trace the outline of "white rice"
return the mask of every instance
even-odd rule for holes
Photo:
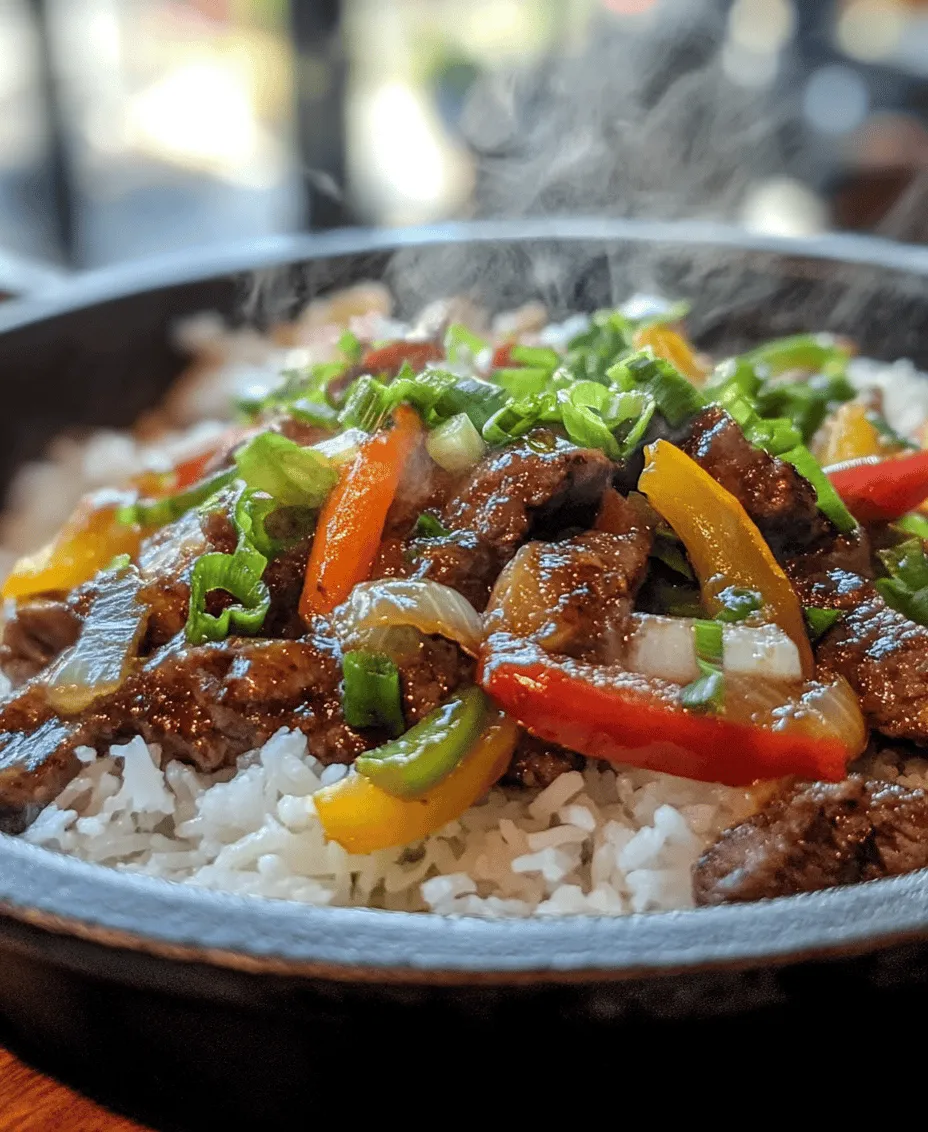
[[[303,734],[282,730],[259,749],[240,757],[236,768],[207,776],[174,761],[162,768],[159,749],[138,738],[98,755],[88,747],[78,752],[84,768],[23,836],[30,842],[98,864],[237,893],[324,905],[365,905],[388,909],[499,917],[588,913],[615,915],[686,908],[692,904],[691,871],[700,854],[723,829],[752,812],[751,792],[644,771],[588,763],[583,771],[565,774],[540,793],[500,788],[436,834],[408,847],[356,857],[326,840],[312,802],[313,793],[346,773],[345,767],[324,767],[308,754]],[[16,481],[1,540],[11,556],[40,544],[55,531],[82,493],[188,451],[219,423],[198,424],[199,437],[177,430],[165,445],[143,445],[122,434],[99,433],[88,442],[60,441],[47,460],[26,467]],[[907,361],[891,365],[855,359],[850,375],[857,388],[882,388],[887,419],[898,430],[914,436],[928,416],[928,381]],[[222,379],[200,385],[174,422],[217,406],[202,390],[221,386],[223,401],[233,388],[274,377],[281,365],[281,349],[251,336],[216,353]],[[928,784],[928,763],[917,758],[900,765],[889,755],[877,759],[880,775],[912,785]],[[193,329],[202,336],[220,333],[205,323]]]

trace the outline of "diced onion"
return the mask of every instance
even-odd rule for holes
[[[687,685],[699,676],[694,635],[693,619],[636,613],[632,618],[633,627],[629,637],[625,663],[630,670]],[[726,675],[792,681],[802,679],[800,656],[795,644],[777,625],[766,625],[753,627],[741,624],[726,624],[722,631],[722,667]]]
[[[89,611],[76,644],[66,651],[48,670],[45,682],[47,699],[53,709],[63,715],[77,714],[87,708],[94,700],[117,690],[128,675],[148,619],[149,608],[137,599],[141,582],[137,572],[132,568],[119,576],[103,575],[101,588]]]
[[[467,414],[462,412],[454,416],[427,435],[426,448],[432,459],[445,470],[453,474],[464,472],[478,463],[485,453],[486,444]]]
[[[332,620],[342,645],[346,647],[369,645],[369,639],[364,636],[371,629],[402,625],[412,626],[427,635],[437,634],[457,642],[465,652],[475,656],[484,635],[480,616],[463,596],[451,588],[436,582],[399,579],[386,579],[356,585],[347,601],[333,611]]]
[[[313,445],[314,450],[326,456],[333,465],[340,466],[354,460],[358,453],[361,445],[367,438],[367,434],[359,428],[350,428],[335,436],[328,438]]]
[[[812,680],[797,686],[794,682],[733,677],[726,680],[725,697],[725,714],[732,720],[770,728],[776,731],[800,731],[815,739],[839,739],[853,757],[862,752],[867,742],[867,728],[855,693],[841,676],[827,682]]]

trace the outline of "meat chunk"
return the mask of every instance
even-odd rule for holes
[[[585,528],[591,525],[605,489],[611,481],[614,468],[606,456],[598,450],[578,448],[554,434],[538,431],[491,454],[478,464],[444,508],[443,521],[450,529],[471,531],[497,554],[501,565],[510,560],[520,545],[530,537],[549,538],[572,528]]]
[[[440,637],[427,637],[422,640],[413,654],[399,661],[404,716],[407,726],[411,726],[429,713],[451,694],[459,685],[474,683],[474,662],[469,658],[452,642]]]
[[[779,559],[832,542],[838,532],[818,507],[814,489],[791,465],[751,445],[736,422],[718,406],[709,406],[698,415],[692,424],[689,436],[680,446],[720,484],[738,498]]]
[[[74,644],[80,632],[83,603],[75,598],[60,599],[41,598],[21,603],[4,625],[2,641],[0,645],[0,667],[14,686],[18,686],[46,667],[66,648]]]
[[[857,533],[838,536],[830,543],[811,551],[796,554],[785,561],[785,569],[802,603],[809,606],[845,610],[853,608],[865,599],[875,597],[876,592],[872,583],[873,571],[867,534],[862,529]]]
[[[500,560],[492,547],[472,531],[453,531],[447,536],[429,539],[418,539],[411,542],[408,549],[409,561],[406,576],[418,579],[429,579],[453,588],[465,596],[479,612],[486,608],[491,588],[500,571]]]
[[[694,869],[694,893],[697,904],[715,904],[790,895],[905,873],[928,865],[928,793],[854,775],[839,783],[803,783],[788,788],[765,805],[760,812],[726,832],[704,854]]]
[[[835,674],[845,677],[860,699],[861,708],[871,725],[887,735],[928,743],[928,628],[917,624],[885,605],[878,594],[849,611],[824,639],[817,653],[819,670],[824,676]]]
[[[583,757],[571,751],[523,732],[503,779],[504,784],[535,789],[544,789],[563,773],[580,768],[585,761]]]
[[[521,549],[499,579],[490,603],[487,627],[489,632],[505,631],[520,638],[533,638],[548,651],[604,663],[616,660],[622,653],[627,620],[631,611],[634,595],[646,570],[652,532],[643,526],[621,536],[598,531],[589,531],[557,543],[532,542]]]

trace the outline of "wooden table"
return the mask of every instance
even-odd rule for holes
[[[123,1132],[146,1132],[141,1126],[111,1113],[49,1078],[36,1073],[4,1050],[0,1049],[0,1132]]]

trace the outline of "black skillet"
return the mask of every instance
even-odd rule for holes
[[[422,1096],[426,1081],[445,1081],[452,1090],[524,1063],[536,1086],[582,1067],[585,1050],[608,1048],[629,1072],[667,1056],[705,1057],[713,1042],[744,1050],[774,1026],[789,1026],[793,1057],[802,1033],[824,1016],[831,1031],[852,1026],[862,1007],[887,1026],[903,1012],[924,1011],[922,976],[928,954],[928,876],[921,874],[787,900],[654,916],[494,922],[306,906],[219,894],[101,869],[0,836],[0,1039],[97,1095],[166,1127],[289,1127],[294,1104],[308,1121],[322,1091],[354,1106],[373,1097]],[[53,295],[0,307],[0,483],[61,430],[90,425],[124,426],[157,401],[183,365],[168,334],[175,319],[206,310],[266,321],[320,292],[364,278],[388,278],[404,314],[441,295],[470,291],[495,308],[541,297],[555,314],[603,306],[634,291],[660,291],[692,301],[691,327],[706,348],[732,349],[771,335],[815,328],[851,335],[866,354],[885,359],[908,357],[928,369],[928,250],[857,238],[778,241],[708,226],[577,220],[464,225],[411,233],[346,233],[278,240],[95,274],[61,286]]]

